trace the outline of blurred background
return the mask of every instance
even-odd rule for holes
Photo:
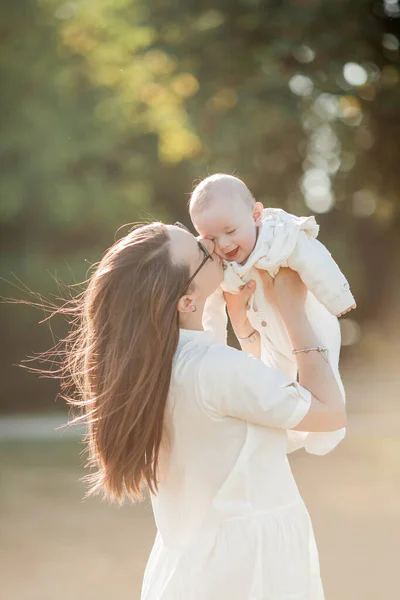
[[[143,219],[187,222],[186,205],[192,188],[201,177],[220,171],[237,174],[265,206],[280,207],[300,215],[314,214],[321,226],[320,240],[328,247],[351,283],[359,308],[341,321],[343,341],[342,366],[350,413],[347,439],[330,455],[321,459],[300,452],[291,457],[291,464],[312,517],[319,546],[327,600],[373,600],[397,598],[400,551],[400,267],[400,65],[399,61],[400,3],[396,0],[202,0],[80,0],[72,3],[55,0],[2,0],[0,11],[0,75],[1,79],[0,200],[1,296],[28,299],[24,286],[46,296],[60,295],[60,285],[84,281],[89,268],[113,242],[121,225]],[[27,306],[0,305],[1,360],[0,365],[0,563],[2,567],[2,600],[139,599],[142,574],[155,531],[149,502],[120,509],[95,499],[84,501],[81,431],[56,428],[68,420],[65,403],[57,397],[57,382],[36,376],[15,366],[27,357],[47,349],[66,333],[64,322],[41,323],[44,314]]]

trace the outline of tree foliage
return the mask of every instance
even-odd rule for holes
[[[0,55],[2,130],[0,141],[0,227],[3,277],[10,279],[12,273],[43,293],[53,284],[49,272],[67,281],[83,279],[89,263],[98,259],[121,223],[150,218],[186,220],[186,202],[195,179],[217,171],[237,172],[263,204],[283,207],[299,214],[315,212],[322,226],[321,237],[344,268],[359,301],[359,320],[375,318],[392,289],[399,249],[399,207],[400,173],[396,163],[400,134],[399,16],[395,3],[361,0],[205,0],[88,0],[68,3],[57,0],[7,0],[1,4],[2,51]],[[27,349],[26,329],[35,318],[28,311],[12,322],[7,317],[1,327],[8,354],[19,361]],[[20,389],[9,376],[9,360],[3,359],[4,396],[9,404],[33,380],[22,377]],[[35,330],[32,334],[33,347],[43,347],[49,340]],[[10,315],[10,307],[5,307],[2,314]]]

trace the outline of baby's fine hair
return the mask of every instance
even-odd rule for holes
[[[217,173],[206,178],[197,185],[193,191],[189,203],[189,210],[190,215],[194,209],[202,209],[212,201],[217,200],[222,197],[239,198],[246,203],[249,207],[253,206],[255,201],[251,193],[243,181],[236,177],[228,174]]]

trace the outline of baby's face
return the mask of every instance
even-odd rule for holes
[[[215,245],[215,252],[222,258],[228,261],[234,261],[241,264],[245,263],[256,243],[257,237],[257,223],[259,222],[263,206],[259,202],[252,207],[239,197],[234,199],[226,197],[215,200],[210,200],[206,206],[199,209],[194,208],[191,215],[193,224],[201,237],[212,240]]]

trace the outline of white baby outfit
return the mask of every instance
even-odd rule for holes
[[[164,435],[160,453],[158,493],[151,498],[158,532],[145,572],[141,600],[324,600],[317,549],[309,516],[298,490],[288,463],[286,430],[295,427],[308,412],[311,400],[309,392],[277,370],[269,368],[261,361],[215,340],[210,332],[181,330],[179,343],[174,360],[170,389],[165,412]]]
[[[244,265],[225,261],[224,281],[220,289],[207,300],[202,326],[221,341],[226,341],[227,318],[222,290],[236,294],[249,279],[256,280],[256,289],[250,301],[247,313],[249,321],[261,335],[261,359],[269,366],[279,369],[293,380],[297,378],[297,364],[285,326],[277,311],[267,302],[257,269],[265,269],[273,278],[282,266],[296,270],[309,290],[306,301],[306,314],[321,344],[327,347],[329,360],[345,400],[344,388],[339,374],[339,359],[341,340],[339,323],[335,315],[342,313],[355,303],[347,281],[327,249],[316,239],[319,228],[314,217],[297,217],[279,209],[268,208],[264,210],[255,248]],[[303,446],[311,454],[325,454],[334,448],[345,436],[345,428],[335,432],[317,433],[288,432],[288,453]]]

